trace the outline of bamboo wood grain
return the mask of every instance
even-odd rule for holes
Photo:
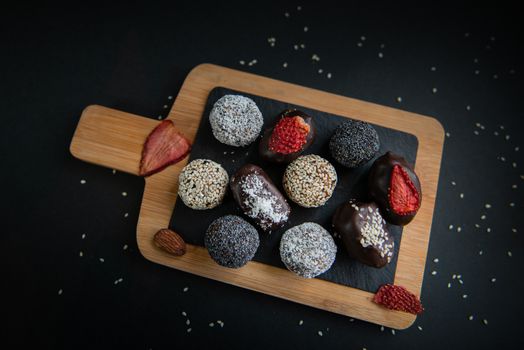
[[[444,131],[440,123],[433,118],[275,80],[210,64],[203,64],[194,68],[187,77],[168,116],[190,140],[194,140],[209,93],[214,87],[220,86],[335,114],[358,119],[414,134],[418,138],[419,144],[415,169],[421,179],[423,194],[422,205],[414,221],[404,228],[394,283],[405,287],[416,294],[420,294],[433,216],[444,138]],[[406,329],[417,319],[414,315],[389,310],[372,303],[372,293],[318,279],[303,279],[286,270],[256,262],[251,262],[239,269],[224,268],[213,262],[203,247],[188,245],[186,254],[181,257],[173,257],[156,248],[152,242],[153,235],[160,229],[168,226],[177,198],[177,182],[179,171],[187,164],[187,159],[153,176],[146,178],[145,187],[137,228],[137,244],[144,257],[154,262],[188,272],[318,308],[398,329]],[[70,148],[71,154],[82,160],[137,175],[143,141],[156,125],[157,121],[93,104],[85,109],[78,124]]]

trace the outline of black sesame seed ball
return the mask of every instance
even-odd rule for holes
[[[331,138],[329,145],[331,155],[337,162],[346,167],[351,168],[355,168],[371,160],[379,150],[380,144],[379,138],[377,133],[373,126],[365,122],[353,120],[348,120],[339,125]]]
[[[259,245],[259,238],[257,230],[250,224],[239,216],[231,215],[226,215],[215,220],[211,223],[206,232],[204,242],[212,259],[220,265],[231,268],[238,268],[243,266],[254,257]]]

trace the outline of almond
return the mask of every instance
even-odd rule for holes
[[[184,241],[180,235],[173,231],[169,229],[160,229],[154,236],[154,241],[155,245],[167,252],[173,255],[178,256],[183,256],[186,252],[186,245]]]

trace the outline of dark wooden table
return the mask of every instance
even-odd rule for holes
[[[2,105],[1,154],[3,193],[2,214],[4,226],[0,235],[4,327],[2,343],[17,349],[29,344],[43,348],[180,348],[181,344],[204,348],[390,348],[491,348],[504,345],[523,345],[519,324],[523,309],[522,278],[524,231],[520,218],[523,208],[524,169],[522,89],[523,38],[518,32],[522,26],[516,7],[498,3],[496,8],[441,4],[409,7],[395,3],[342,6],[322,1],[315,4],[257,2],[201,4],[194,1],[184,5],[128,4],[70,4],[54,8],[36,8],[27,4],[1,10],[0,17],[1,56],[0,89]],[[141,257],[135,243],[135,228],[143,187],[143,179],[82,163],[69,155],[68,146],[83,107],[96,103],[157,119],[164,117],[189,70],[201,62],[209,62],[339,94],[437,117],[448,131],[422,296],[425,311],[410,329],[393,333],[389,329],[325,312],[152,264]]]

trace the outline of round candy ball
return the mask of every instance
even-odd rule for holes
[[[233,215],[227,215],[214,220],[207,229],[204,240],[205,245],[212,259],[220,265],[230,268],[238,268],[243,266],[253,258],[259,246],[259,238],[257,230],[249,223],[240,217]]]
[[[185,166],[182,170],[179,176],[179,184],[178,193],[185,205],[193,209],[199,210],[210,209],[215,207],[221,204],[227,189],[229,178],[227,172],[223,169],[221,165],[213,161],[206,159],[196,159]]]
[[[337,183],[337,174],[333,165],[323,158],[317,155],[306,155],[298,158],[287,166],[283,179],[283,186],[289,198],[294,202],[304,207],[318,207],[324,205],[332,195]]]
[[[218,141],[227,145],[239,147],[248,145],[255,141],[261,131],[263,124],[263,116],[256,104],[252,99],[241,95],[226,95],[216,101],[210,113],[209,118],[213,134]]]
[[[348,120],[339,125],[330,139],[329,147],[331,155],[337,162],[346,167],[351,168],[355,168],[367,162],[373,158],[379,150],[380,144],[378,135],[374,127],[368,123],[354,120]]]
[[[282,236],[280,244],[280,257],[285,266],[291,271],[302,277],[309,278],[315,277],[323,273],[329,269],[335,260],[337,249],[336,245],[331,235],[321,226],[315,223],[307,222],[289,229]]]

